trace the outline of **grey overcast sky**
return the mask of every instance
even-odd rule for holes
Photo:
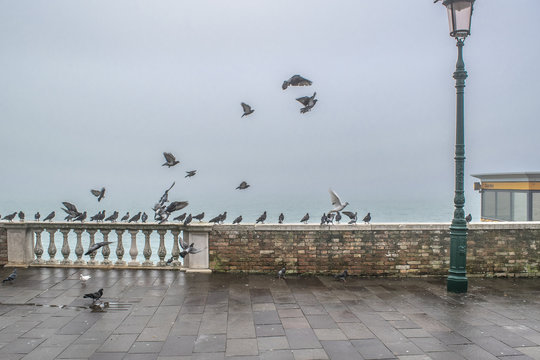
[[[246,205],[271,199],[316,199],[328,204],[327,187],[335,188],[342,197],[360,202],[452,199],[454,174],[455,90],[453,76],[457,52],[454,39],[449,36],[446,8],[429,0],[341,0],[337,1],[301,0],[203,0],[191,1],[93,0],[0,1],[0,211],[2,215],[17,208],[32,210],[69,200],[82,205],[95,202],[88,189],[106,186],[109,192],[104,207],[128,209],[150,207],[172,181],[177,181],[174,197],[196,204],[225,203],[240,195],[233,189],[244,179],[253,185],[245,197]],[[472,21],[472,35],[465,41],[464,58],[469,76],[466,83],[466,171],[467,201],[478,203],[480,198],[472,190],[472,173],[540,171],[540,40],[540,0],[477,0]],[[310,113],[300,115],[296,98],[316,91],[319,102]],[[297,73],[314,81],[312,87],[281,89],[281,82]],[[164,150],[174,153],[182,163],[171,170],[161,166]],[[242,118],[241,101],[256,109],[252,115]],[[199,169],[195,178],[184,180],[185,170]]]

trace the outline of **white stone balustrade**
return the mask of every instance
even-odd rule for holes
[[[185,226],[181,224],[167,223],[162,224],[150,223],[89,223],[67,222],[36,222],[31,221],[20,223],[0,223],[7,230],[8,250],[8,265],[52,266],[63,267],[165,268],[199,271],[208,271],[208,234],[212,229],[212,225],[196,224]],[[195,247],[203,249],[200,253],[187,255],[181,263],[179,242],[182,238],[184,242],[195,243]],[[111,245],[106,245],[88,255],[83,255],[90,246],[101,241],[112,241]],[[125,257],[124,241],[127,241],[128,233],[131,241],[128,253],[130,260],[126,262]],[[57,259],[57,244],[60,235],[62,240],[61,254],[63,259]],[[49,259],[43,259],[44,242]],[[167,264],[167,254],[172,255],[172,262]],[[138,250],[144,237],[144,249]],[[115,260],[108,259],[112,250]],[[145,257],[141,263],[140,255]],[[160,259],[152,258],[152,254]],[[139,245],[138,236],[141,240]]]

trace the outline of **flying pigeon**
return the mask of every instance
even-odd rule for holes
[[[114,211],[112,215],[105,219],[105,221],[109,221],[114,222],[116,221],[119,215],[118,211]]]
[[[348,202],[342,203],[342,202],[337,194],[331,189],[329,189],[330,196],[331,198],[331,202],[334,207],[333,209],[329,211],[329,213],[342,211],[349,203]]]
[[[85,282],[91,278],[91,276],[89,275],[83,275],[81,272],[80,274],[80,280],[83,284],[87,283]]]
[[[311,111],[311,110],[315,105],[318,100],[316,98],[315,100],[316,92],[314,92],[314,93],[311,97],[307,96],[302,97],[295,99],[304,105],[304,108],[301,108],[299,112],[304,113]]]
[[[130,217],[129,210],[121,219],[121,221],[127,221]]]
[[[179,163],[179,162],[172,153],[166,152],[163,153],[166,161],[162,166],[168,166],[169,168]]]
[[[52,221],[54,219],[55,215],[55,211],[53,211],[42,220],[44,221],[48,221],[46,220]]]
[[[235,189],[238,189],[243,190],[248,188],[249,187],[251,186],[244,181],[242,181],[240,185]]]
[[[466,222],[469,223],[472,221],[472,215],[469,213],[465,218]]]
[[[191,222],[193,218],[191,214],[189,214],[185,220],[184,219],[183,225],[186,226],[191,223]]]
[[[146,223],[146,222],[148,219],[148,214],[147,216],[146,212],[144,212],[141,217],[142,222],[145,223]]]
[[[85,294],[83,297],[84,298],[89,298],[93,299],[93,303],[94,303],[100,299],[102,297],[103,293],[103,289],[99,289],[97,292]]]
[[[283,223],[284,219],[284,215],[285,214],[281,213],[278,218],[278,223],[281,224]]]
[[[15,217],[17,214],[17,212],[15,212],[9,215],[5,216],[4,216],[3,220],[7,220],[11,222]]]
[[[41,214],[40,216],[39,210],[35,215],[34,217],[35,221],[39,221]]]
[[[11,282],[16,279],[17,275],[17,269],[15,268],[9,276],[2,281],[3,283],[7,282]]]
[[[186,171],[187,175],[186,174],[185,178],[191,177],[195,175],[197,170],[192,170],[190,171]]]
[[[284,266],[282,269],[278,271],[278,279],[285,279],[286,268]]]
[[[307,224],[307,223],[310,217],[308,212],[307,214],[306,212],[306,216],[305,214],[304,216],[301,220],[302,223]]]
[[[256,220],[256,224],[260,222],[263,224],[267,217],[267,213],[265,210],[264,213]]]
[[[254,112],[256,110],[252,109],[249,105],[242,102],[241,105],[243,109],[244,114],[240,117],[242,117],[246,116]]]
[[[203,250],[201,250],[194,247],[194,243],[189,244],[189,245],[182,240],[180,241],[179,241],[182,252],[181,250],[180,255],[183,259],[186,255],[191,254],[196,254]]]
[[[102,247],[110,244],[114,242],[108,241],[103,241],[105,242],[100,242],[96,243],[88,248],[88,251],[83,255],[88,255]]]
[[[141,216],[141,212],[138,212],[138,213],[129,219],[128,223],[134,222],[138,222]]]
[[[232,224],[234,225],[235,224],[239,224],[243,219],[241,215],[239,216],[234,220]]]
[[[165,211],[165,212],[169,213],[169,214],[182,209],[188,206],[189,204],[189,202],[185,201],[175,201],[168,205],[168,206]]]
[[[347,224],[352,224],[356,223],[357,219],[357,212],[353,213],[348,211],[344,211],[342,212],[352,220]]]
[[[370,220],[371,220],[371,216],[369,212],[368,212],[366,216],[363,219],[364,222],[368,224],[369,224]]]
[[[91,193],[98,198],[98,202],[102,200],[104,198],[105,192],[105,188],[103,187],[102,186],[101,190],[95,190],[93,189],[92,188]]]
[[[288,86],[308,86],[312,85],[312,81],[306,79],[299,75],[293,75],[291,78],[283,82],[282,87],[283,90],[287,89]]]
[[[337,281],[346,281],[347,275],[348,277],[348,271],[346,270],[344,270],[343,273],[334,275],[334,279]]]
[[[187,213],[184,213],[180,215],[173,219],[173,220],[183,222],[187,215]]]

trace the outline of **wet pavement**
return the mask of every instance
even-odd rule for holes
[[[540,279],[469,279],[469,293],[465,295],[446,294],[444,279],[427,279],[349,278],[346,283],[334,281],[332,277],[305,277],[289,276],[285,281],[266,275],[224,274],[201,274],[152,270],[82,270],[93,277],[85,285],[79,282],[79,269],[32,268],[19,270],[16,281],[0,285],[0,359],[127,359],[191,359],[274,359],[279,360],[296,359],[408,359],[504,359],[509,360],[540,359]],[[81,295],[104,288],[103,301],[110,305],[102,312],[89,310],[90,301]],[[0,269],[2,280],[12,269]]]

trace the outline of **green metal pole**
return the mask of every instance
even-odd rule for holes
[[[464,206],[465,202],[464,189],[464,166],[465,156],[464,133],[464,96],[465,80],[467,76],[462,54],[462,49],[464,45],[464,39],[457,38],[458,56],[456,70],[453,75],[456,82],[456,137],[455,160],[455,180],[454,215],[450,229],[450,268],[447,280],[447,291],[457,293],[462,293],[467,292],[468,282],[466,275],[467,230],[467,224],[465,219]]]

